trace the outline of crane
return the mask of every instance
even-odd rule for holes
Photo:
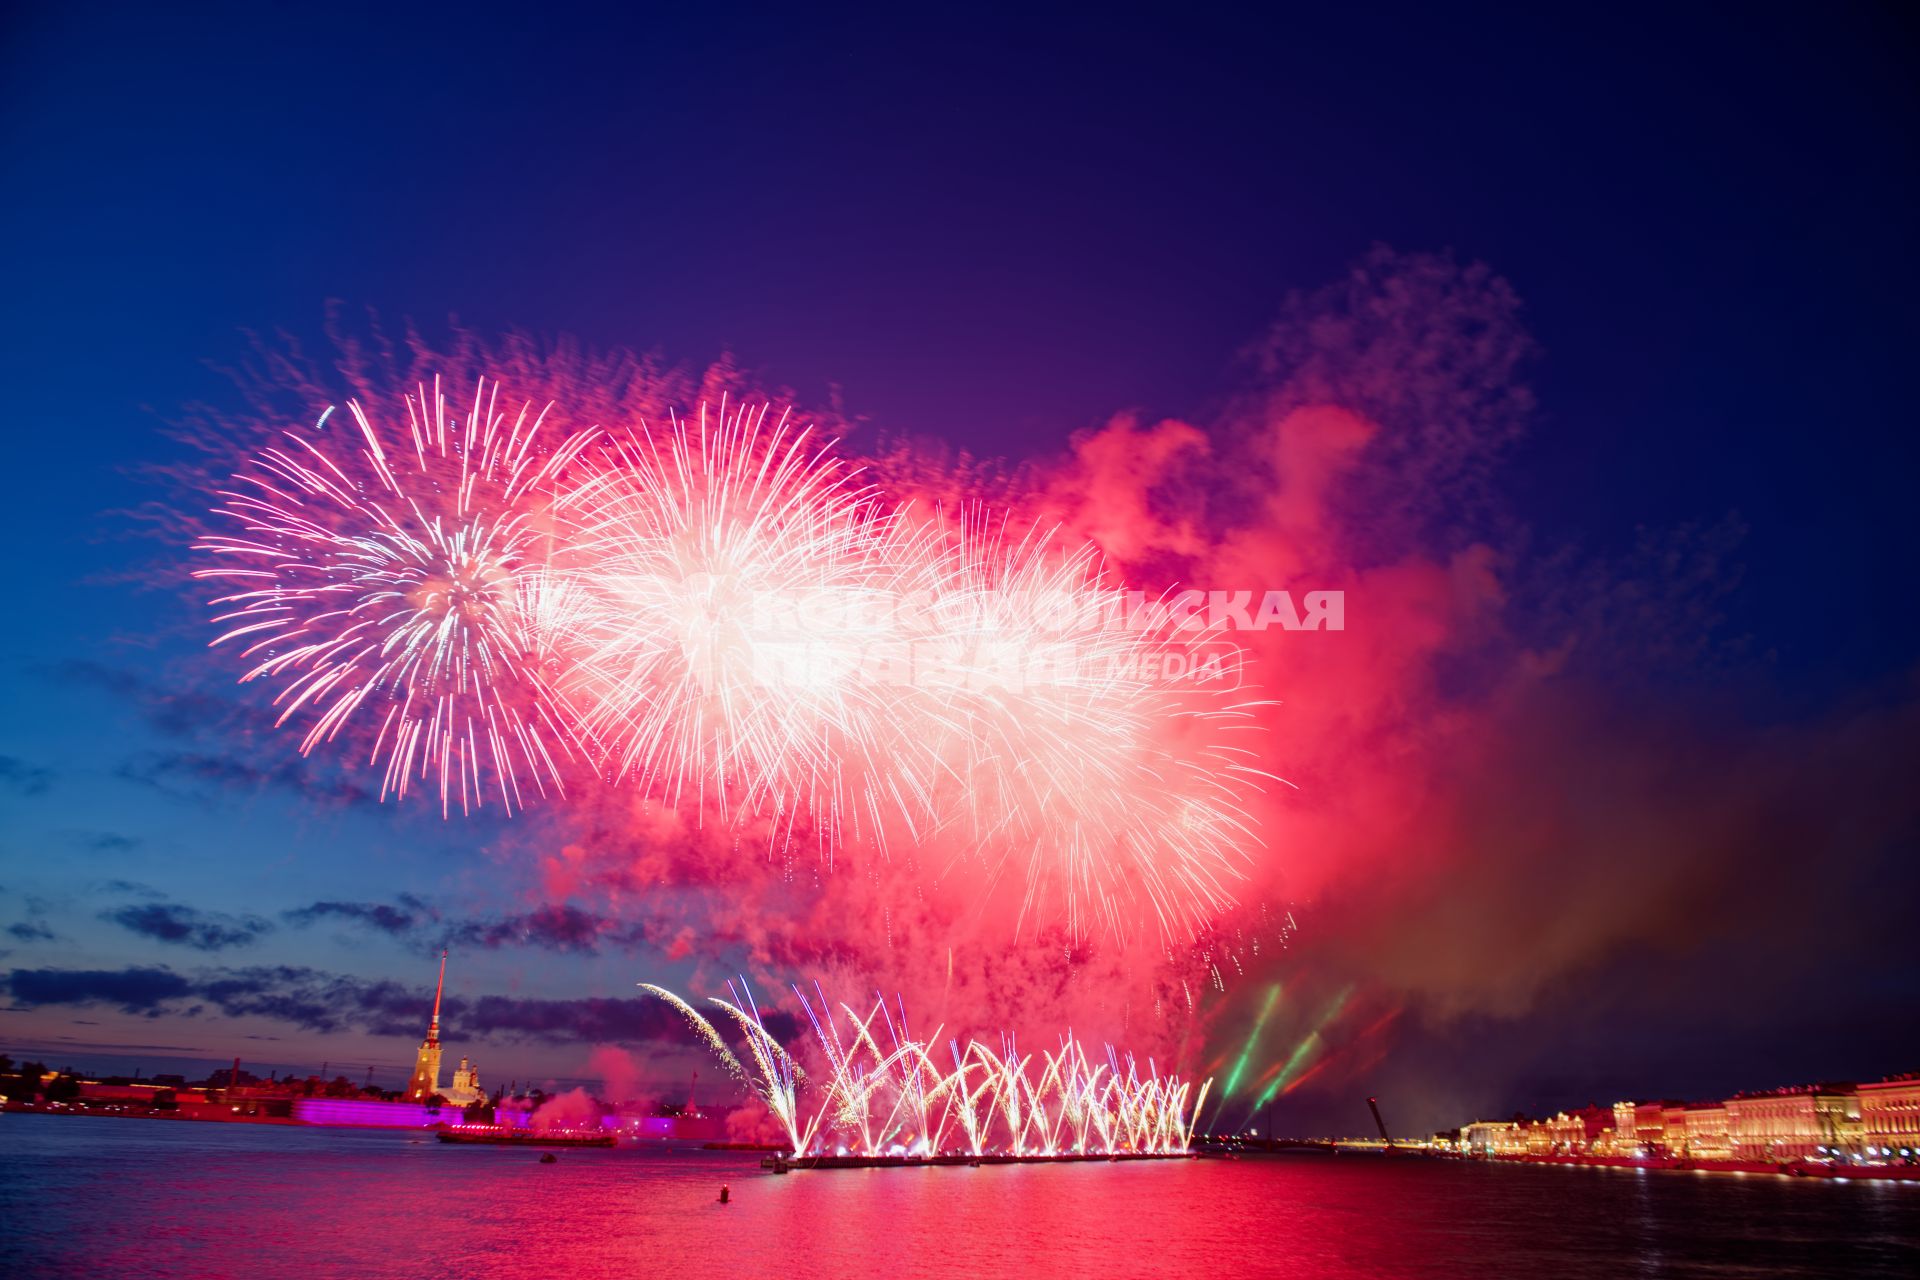
[[[1378,1107],[1376,1098],[1370,1096],[1367,1100],[1368,1104],[1383,1142],[1390,1150],[1392,1146],[1392,1140],[1385,1125]]]

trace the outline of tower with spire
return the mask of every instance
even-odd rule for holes
[[[403,1097],[407,1102],[424,1102],[439,1093],[439,1074],[441,1057],[440,1018],[441,999],[443,994],[447,952],[443,948],[432,1016],[427,1034],[419,1049],[414,1068]]]

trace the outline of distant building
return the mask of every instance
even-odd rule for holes
[[[1851,1084],[1792,1087],[1763,1093],[1737,1095],[1726,1102],[1733,1158],[1780,1162],[1817,1157],[1838,1151],[1853,1151],[1860,1145],[1861,1103],[1855,1087]]]
[[[79,1080],[76,1101],[84,1105],[128,1105],[152,1109],[167,1109],[175,1106],[177,1094],[176,1087],[137,1083],[113,1083],[88,1080]]]
[[[1689,1105],[1678,1101],[1626,1102],[1615,1103],[1612,1110],[1613,1129],[1611,1135],[1594,1144],[1592,1149],[1595,1153],[1638,1158],[1685,1155],[1689,1137],[1688,1122]],[[1721,1114],[1721,1129],[1724,1136],[1724,1113]]]
[[[1467,1125],[1463,1130],[1463,1147],[1469,1154],[1479,1156],[1516,1155],[1526,1152],[1526,1142],[1519,1124],[1511,1121],[1498,1122],[1482,1121]]]
[[[1639,1103],[1635,1105],[1632,1135],[1634,1143],[1644,1155],[1656,1155],[1664,1153],[1667,1147],[1667,1103],[1655,1101]]]
[[[1611,1154],[1626,1156],[1639,1155],[1635,1129],[1636,1104],[1630,1101],[1623,1101],[1613,1104],[1613,1130],[1609,1145]]]
[[[1868,1156],[1920,1157],[1920,1072],[1910,1072],[1858,1087],[1861,1140]]]
[[[1730,1122],[1728,1112],[1723,1103],[1692,1103],[1684,1109],[1683,1146],[1680,1153],[1689,1159],[1721,1160],[1731,1158]]]
[[[464,1056],[453,1074],[451,1084],[441,1092],[443,1098],[452,1105],[463,1107],[482,1101],[485,1097],[484,1090],[480,1087],[477,1068],[471,1065]]]
[[[1614,1109],[1590,1105],[1573,1112],[1562,1112],[1529,1127],[1528,1150],[1535,1154],[1585,1154],[1607,1141],[1615,1127]]]
[[[427,1035],[419,1048],[415,1066],[402,1096],[403,1101],[416,1103],[424,1102],[439,1092],[439,1076],[441,1053],[440,1028],[440,1011],[443,992],[447,953],[443,948],[433,1010]]]
[[[1663,1103],[1663,1130],[1662,1135],[1663,1153],[1680,1157],[1685,1154],[1687,1103],[1670,1100]]]
[[[1920,1071],[1865,1084],[1832,1083],[1739,1094],[1723,1102],[1616,1102],[1610,1109],[1591,1106],[1539,1120],[1481,1121],[1461,1129],[1457,1147],[1466,1154],[1487,1157],[1580,1155],[1637,1159],[1671,1157],[1707,1163],[1786,1164],[1806,1160],[1839,1164],[1920,1164]]]

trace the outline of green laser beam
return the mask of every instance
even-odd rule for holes
[[[1265,1026],[1282,993],[1281,985],[1277,983],[1270,988],[1241,1054],[1231,1069],[1221,1095],[1222,1100],[1233,1095],[1254,1055]]]

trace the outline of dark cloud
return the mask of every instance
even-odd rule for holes
[[[210,791],[224,789],[257,792],[273,786],[308,798],[350,803],[376,803],[378,795],[347,779],[329,775],[328,770],[311,768],[297,756],[282,757],[266,767],[227,755],[196,751],[148,753],[119,767],[117,774],[124,779],[146,785],[177,798],[205,802]]]
[[[377,801],[379,795],[336,771],[301,759],[275,730],[276,714],[265,708],[193,687],[189,678],[176,685],[141,672],[88,660],[69,660],[46,668],[53,679],[101,690],[134,704],[144,722],[162,736],[188,744],[184,749],[146,753],[119,766],[118,776],[184,799],[204,802],[212,792],[226,789],[258,792],[271,786],[315,800],[354,803]],[[272,740],[272,751],[251,750],[247,744]]]
[[[101,919],[160,942],[187,946],[198,950],[211,952],[250,945],[274,927],[269,922],[255,917],[242,917],[202,911],[178,904],[160,902],[125,906],[101,913]]]
[[[261,966],[181,974],[165,968],[98,970],[12,969],[4,981],[15,1008],[106,1005],[130,1014],[195,1017],[212,1011],[226,1016],[262,1018],[317,1032],[351,1031],[410,1037],[419,1034],[432,1004],[431,990],[289,966]],[[684,1041],[685,1029],[678,1015],[662,1001],[635,996],[556,999],[488,995],[476,998],[446,997],[442,1020],[464,1036],[557,1043],[612,1043],[651,1040]],[[798,1030],[786,1014],[768,1013],[766,1026],[777,1038],[788,1039]]]
[[[53,776],[50,770],[29,764],[13,756],[0,755],[0,785],[23,795],[42,795],[49,789]]]
[[[605,948],[631,950],[646,943],[644,927],[568,904],[547,905],[521,913],[447,921],[431,905],[412,895],[403,895],[393,903],[322,901],[283,913],[283,919],[299,928],[331,920],[354,924],[424,946],[494,950],[513,947],[532,947],[559,953],[594,954]]]
[[[623,922],[564,903],[497,919],[460,922],[450,928],[445,936],[450,944],[496,949],[508,946],[530,946],[558,952],[589,953],[598,951],[603,943],[628,949],[642,941],[641,933]]]
[[[79,836],[79,843],[85,848],[96,853],[111,854],[130,852],[142,843],[140,839],[113,832],[96,832]]]
[[[104,893],[136,896],[157,899],[166,896],[150,885],[124,879],[113,879],[100,883],[99,890]]]
[[[165,968],[129,968],[118,970],[13,969],[7,977],[7,990],[16,1008],[29,1008],[51,1005],[108,1005],[128,1013],[157,1015],[163,1007],[190,994],[191,988],[187,980]]]
[[[274,716],[271,711],[193,688],[176,688],[148,679],[144,674],[90,660],[71,659],[50,667],[50,674],[67,683],[99,689],[133,703],[150,726],[168,737],[188,739],[219,733],[266,733],[273,729]]]
[[[523,1039],[607,1043],[656,1038],[678,1039],[684,1037],[686,1028],[663,1001],[636,997],[559,1000],[488,996],[470,1002],[462,1001],[447,1015],[461,1027],[481,1034]],[[769,1013],[768,1028],[777,1038],[788,1039],[796,1030],[789,1018]]]
[[[415,896],[402,894],[394,904],[344,901],[321,901],[283,913],[283,920],[302,928],[325,921],[340,921],[358,924],[397,937],[406,937],[438,917],[430,905]]]
[[[28,943],[54,940],[58,935],[43,922],[48,910],[47,900],[34,895],[25,895],[20,901],[24,917],[7,928],[8,935],[19,941]]]

